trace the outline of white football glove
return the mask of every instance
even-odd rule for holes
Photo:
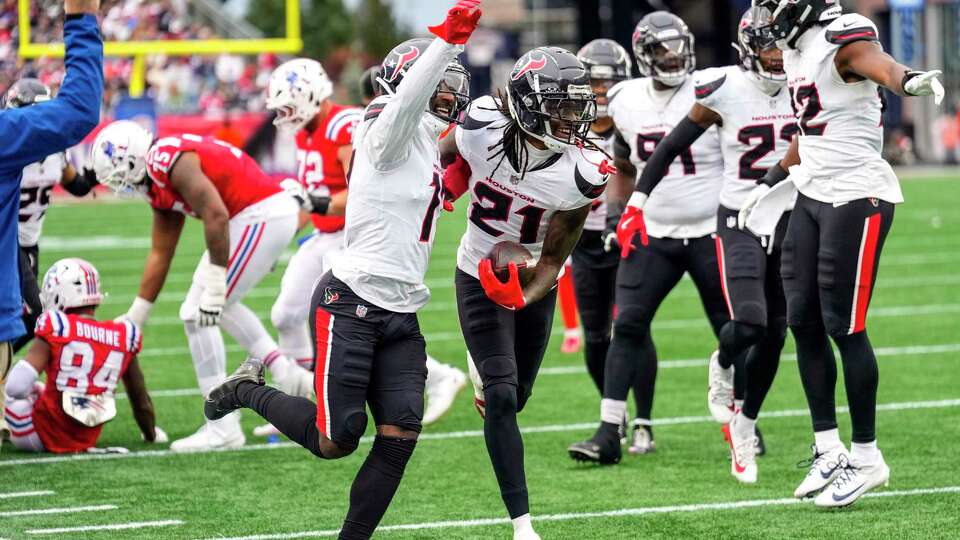
[[[308,195],[304,186],[298,180],[291,178],[286,178],[280,182],[280,187],[289,195],[297,201],[300,206],[305,212],[310,213],[313,211],[313,207],[311,199]]]
[[[126,313],[114,319],[114,322],[121,322],[124,320],[128,320],[142,330],[146,323],[153,305],[153,303],[141,297],[137,296]]]
[[[205,260],[199,266],[198,271],[200,282],[203,288],[199,303],[197,321],[200,326],[214,326],[218,325],[226,300],[226,281],[227,268],[220,266],[214,265]]]
[[[153,441],[150,441],[150,443],[155,444],[164,444],[169,442],[169,437],[160,427],[155,425],[154,432],[155,430],[155,437]],[[144,441],[146,441],[146,439],[141,432],[141,436]]]
[[[771,187],[766,184],[761,183],[751,190],[741,207],[741,209],[738,214],[737,221],[738,228],[742,230],[745,229],[747,221],[750,215],[760,200],[766,193],[770,191]]]
[[[114,446],[112,447],[92,447],[87,449],[86,452],[90,454],[104,455],[105,454],[129,454],[129,449],[122,447],[118,447]]]
[[[914,96],[921,96],[934,95],[934,100],[936,105],[940,105],[944,97],[945,92],[942,84],[937,77],[943,74],[941,70],[926,71],[928,72],[914,71],[907,72],[907,76],[911,76],[903,85],[904,92],[909,95]]]

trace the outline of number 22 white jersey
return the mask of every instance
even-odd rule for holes
[[[467,120],[455,132],[459,152],[470,166],[472,172],[469,182],[470,204],[467,229],[458,248],[458,269],[474,277],[478,277],[478,265],[496,243],[511,240],[524,245],[539,260],[550,220],[556,211],[568,211],[592,204],[605,190],[608,175],[601,175],[597,166],[606,158],[601,152],[569,146],[560,154],[542,150],[547,159],[536,162],[522,175],[501,155],[494,156],[510,119],[497,110],[497,104],[491,96],[483,96],[473,102]]]
[[[428,302],[430,294],[424,282],[441,202],[441,176],[439,163],[438,132],[425,116],[428,103],[448,65],[464,48],[435,39],[425,51],[416,51],[420,56],[404,77],[395,94],[379,97],[366,108],[363,122],[354,134],[354,154],[347,201],[344,251],[334,260],[332,273],[363,299],[383,309],[406,313],[415,312]]]
[[[50,194],[54,186],[61,181],[63,171],[68,165],[65,153],[59,152],[48,156],[41,161],[29,165],[23,169],[20,191],[19,224],[18,233],[20,245],[26,247],[34,246],[38,243],[46,210],[49,206]]]
[[[659,185],[650,195],[644,207],[644,217],[649,235],[658,238],[693,238],[705,236],[714,232],[723,168],[719,138],[715,127],[711,127],[693,145],[674,160]],[[663,91],[655,91],[652,78],[633,79],[619,83],[608,92],[609,100],[608,111],[629,150],[629,158],[636,168],[639,175],[658,144],[689,112],[695,101],[695,73],[680,86]]]
[[[798,39],[797,50],[784,51],[784,65],[800,126],[799,147],[801,164],[790,168],[790,177],[801,193],[820,202],[839,203],[873,197],[895,204],[904,201],[895,172],[882,157],[883,135],[881,116],[882,103],[877,84],[868,79],[851,83],[844,82],[836,68],[835,57],[841,46],[861,40],[878,41],[877,27],[868,19],[858,14],[844,14],[826,26],[808,30]]]
[[[747,196],[757,186],[756,182],[763,178],[768,168],[782,159],[798,129],[791,103],[789,92],[785,85],[773,96],[764,92],[752,75],[738,66],[727,66],[699,71],[696,76],[696,98],[698,103],[720,115],[722,122],[718,127],[721,142],[724,168],[722,189],[720,195],[720,204],[729,209],[740,210]]]

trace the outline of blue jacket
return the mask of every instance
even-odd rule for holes
[[[98,124],[103,90],[103,46],[95,15],[69,15],[64,23],[66,75],[56,99],[25,108],[0,111],[0,342],[12,340],[26,333],[21,318],[23,308],[18,261],[18,216],[21,174],[24,167],[51,154],[62,151],[81,142]]]

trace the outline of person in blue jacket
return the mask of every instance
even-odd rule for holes
[[[79,142],[98,125],[103,89],[103,46],[97,19],[100,0],[64,0],[64,29],[66,73],[59,94],[55,99],[26,108],[0,110],[0,394],[12,354],[11,342],[26,332],[21,317],[23,309],[21,294],[18,246],[18,216],[21,174],[24,167],[53,153],[63,151]]]

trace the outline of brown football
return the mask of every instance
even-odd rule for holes
[[[511,241],[502,241],[493,246],[487,256],[491,261],[494,273],[501,282],[506,282],[509,278],[508,266],[510,262],[517,263],[520,285],[525,287],[534,276],[536,262],[530,251],[521,244]]]

